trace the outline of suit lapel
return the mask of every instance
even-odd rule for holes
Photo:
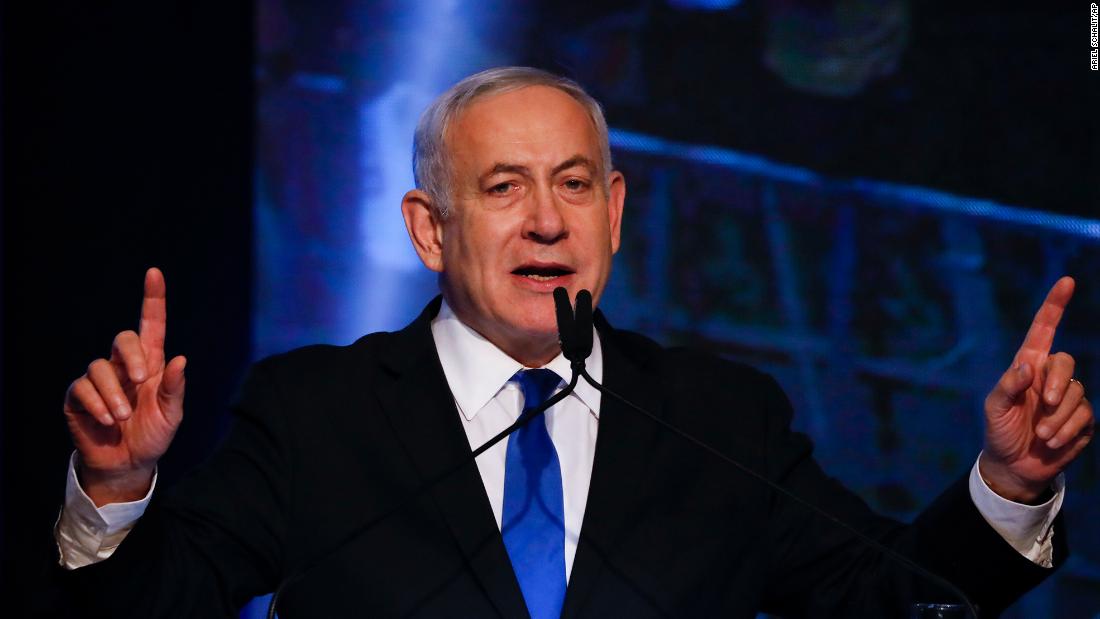
[[[431,336],[430,322],[439,309],[439,297],[413,323],[393,336],[393,340],[383,360],[392,373],[392,380],[381,380],[377,390],[384,411],[422,479],[429,479],[454,466],[471,452]],[[469,565],[489,598],[503,617],[528,617],[526,607],[506,551],[476,465],[471,462],[456,473],[439,482],[430,493],[456,540]]]
[[[658,437],[657,426],[606,393],[601,399],[599,424],[592,476],[581,532],[562,614],[563,618],[575,617],[579,613],[599,576],[616,550],[618,532],[623,530],[627,518],[638,513],[638,504],[643,500],[648,472],[647,465],[654,441]],[[656,378],[643,369],[645,360],[627,356],[616,344],[615,333],[598,313],[597,319],[604,359],[604,385],[634,403],[657,415],[661,414],[661,400]]]

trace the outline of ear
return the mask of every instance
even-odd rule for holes
[[[406,227],[414,248],[424,265],[431,270],[437,272],[442,272],[443,268],[442,249],[442,222],[428,195],[420,190],[411,190],[404,195],[401,207]]]
[[[621,241],[621,223],[626,193],[626,185],[625,178],[621,172],[614,171],[610,174],[608,189],[608,210],[611,238],[611,245],[612,253],[618,253]]]

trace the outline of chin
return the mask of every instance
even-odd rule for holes
[[[522,323],[525,331],[529,332],[533,335],[537,335],[552,334],[556,335],[558,331],[557,326],[556,314],[553,307],[548,308],[540,308],[526,314]]]
[[[551,299],[547,297],[534,302],[517,303],[511,307],[507,321],[517,330],[533,338],[541,338],[549,336],[557,337],[557,326],[555,310]]]

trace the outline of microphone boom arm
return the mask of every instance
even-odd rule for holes
[[[432,488],[467,466],[479,456],[522,427],[526,425],[573,392],[579,380],[578,368],[573,367],[572,377],[566,387],[536,407],[528,410],[520,415],[515,422],[474,450],[453,466],[430,478],[424,482],[413,492],[392,508],[359,525],[315,560],[282,581],[273,593],[268,608],[267,619],[275,619],[276,609],[281,592],[290,585],[299,580],[322,563],[332,558],[351,545],[381,522],[399,512]]]
[[[822,517],[851,534],[869,547],[888,557],[912,572],[942,587],[960,599],[965,605],[971,617],[975,619],[979,617],[976,608],[966,594],[958,587],[946,579],[930,571],[904,555],[885,545],[821,508],[711,446],[628,400],[624,397],[594,380],[584,368],[582,363],[579,369],[580,375],[594,388],[602,393],[620,402],[667,430],[762,483],[808,510]],[[574,367],[574,374],[579,370]]]

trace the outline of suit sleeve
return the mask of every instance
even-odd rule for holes
[[[280,578],[291,491],[291,464],[287,422],[280,405],[279,385],[260,364],[249,373],[233,410],[234,423],[224,442],[209,461],[167,493],[154,497],[147,511],[110,559],[69,572],[57,567],[56,579],[82,616],[133,617],[235,617],[239,608],[252,597],[273,590]]]
[[[1053,571],[1036,565],[1019,554],[984,520],[970,498],[966,476],[955,482],[908,526],[875,514],[860,498],[824,473],[812,457],[812,445],[806,437],[790,430],[791,405],[773,378],[765,377],[764,406],[767,422],[765,465],[770,478],[872,538],[959,587],[981,611],[983,617],[995,616]],[[912,602],[960,603],[956,595],[867,545],[845,529],[782,496],[772,495],[770,511],[772,553],[764,610],[788,616],[831,617],[907,616]],[[1067,555],[1060,517],[1055,522],[1056,565],[1064,561]]]

